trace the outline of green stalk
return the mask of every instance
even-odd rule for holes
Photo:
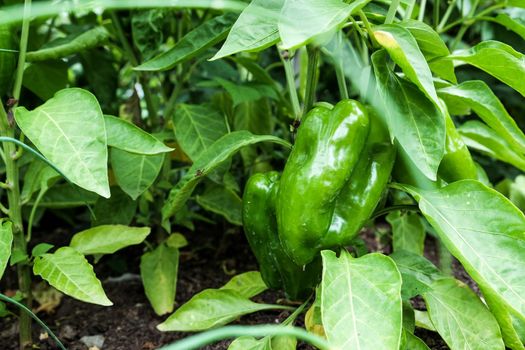
[[[5,158],[6,174],[6,183],[10,188],[7,190],[9,217],[13,225],[13,250],[23,254],[27,255],[27,243],[24,232],[21,210],[22,205],[20,196],[19,181],[19,170],[16,163],[17,150],[15,144],[6,141],[3,145]],[[24,12],[18,62],[13,91],[13,97],[17,100],[19,99],[21,90],[29,32],[31,4],[31,0],[25,0],[24,5]],[[30,266],[25,260],[17,264],[18,285],[23,297],[23,302],[28,308],[32,308],[31,273]],[[32,343],[31,324],[31,316],[21,311],[19,319],[19,346],[21,350],[29,349]],[[0,102],[0,136],[9,137],[13,138],[15,134],[15,129],[11,126],[6,111]]]
[[[422,0],[421,3],[418,15],[418,21],[422,21],[424,20],[424,16],[426,8],[426,4],[427,2],[426,0]]]
[[[388,10],[384,24],[389,24],[393,23],[397,10],[400,4],[400,0],[392,0],[392,1]]]
[[[19,172],[14,157],[16,154],[16,147],[13,143],[7,142],[3,145],[6,161],[6,182],[9,187],[7,192],[9,211],[9,218],[13,225],[13,250],[27,255],[27,244],[24,233],[21,211],[21,205],[19,185]],[[27,262],[19,262],[17,266],[19,289],[24,298],[24,304],[31,309],[32,301],[30,267]],[[21,313],[19,320],[19,328],[20,349],[27,349],[32,344],[31,331],[31,318],[25,313]],[[14,129],[9,126],[7,115],[2,105],[0,109],[0,135],[8,137],[14,137]]]
[[[295,75],[293,65],[290,57],[286,56],[279,50],[279,54],[282,61],[285,72],[286,80],[294,115],[294,119],[299,120],[301,119],[301,111],[299,101],[295,84]]]
[[[25,0],[24,5],[24,18],[22,24],[22,28],[20,44],[18,62],[17,67],[16,76],[13,89],[13,98],[17,100],[15,106],[17,105],[20,97],[24,69],[25,67],[25,60],[27,49],[28,40],[29,32],[30,18],[31,4],[31,0]]]
[[[149,80],[146,72],[138,72],[139,81],[142,87],[144,94],[145,101],[148,112],[148,116],[150,127],[154,128],[158,126],[158,112],[156,108],[155,104],[153,100],[153,96],[149,87]],[[112,22],[116,30],[118,37],[129,60],[133,66],[139,66],[139,61],[126,37],[123,29],[120,20],[113,10],[111,13]]]
[[[452,0],[449,5],[444,15],[441,20],[436,29],[437,32],[441,31],[446,24],[455,6],[457,0]]]
[[[319,48],[311,46],[307,46],[308,60],[307,75],[305,95],[304,109],[303,114],[304,114],[311,109],[315,101],[315,92],[317,85],[319,77],[318,65],[320,53]]]
[[[440,9],[440,0],[434,0],[433,14],[433,18],[434,28],[435,28],[438,26]]]

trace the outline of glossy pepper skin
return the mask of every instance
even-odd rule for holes
[[[385,190],[391,174],[395,159],[396,149],[390,144],[388,139],[381,143],[377,143],[369,139],[367,145],[363,151],[357,164],[355,167],[349,180],[339,195],[337,199],[331,225],[324,239],[324,246],[328,247],[349,245],[351,241],[370,218],[381,199]]]
[[[16,50],[15,34],[12,25],[0,25],[0,92],[0,96],[4,96],[9,92],[14,74],[16,63],[17,54],[9,50]]]
[[[275,289],[283,288],[288,298],[294,300],[306,298],[312,292],[319,280],[321,271],[321,265],[319,259],[304,268],[295,264],[284,251],[278,236],[275,215],[275,199],[279,183],[280,176],[277,172],[273,171],[263,174],[259,173],[252,176],[248,181],[245,188],[243,198],[243,220],[245,233],[250,246],[258,262],[262,277],[268,287]]]
[[[463,141],[450,116],[447,113],[446,118],[446,136],[445,153],[439,166],[438,175],[449,183],[465,179],[478,179],[478,173],[476,165],[467,147]]]
[[[298,130],[295,144],[283,172],[276,202],[276,212],[279,236],[285,250],[296,264],[304,265],[312,261],[324,246],[324,237],[332,223],[332,218],[337,197],[349,179],[363,149],[369,132],[369,119],[367,110],[359,102],[351,100],[343,100],[332,109],[325,107],[317,107],[309,111]]]

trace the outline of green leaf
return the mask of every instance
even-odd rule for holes
[[[432,322],[441,336],[446,342],[451,349],[477,349],[482,350],[505,349],[500,330],[495,318],[474,292],[470,290],[468,286],[452,278],[443,278],[432,283],[431,290],[423,294],[424,299]]]
[[[166,320],[156,327],[161,331],[199,331],[224,325],[243,315],[263,310],[278,309],[287,309],[287,307],[278,305],[262,304],[255,303],[235,292],[236,291],[221,289],[207,289],[195,295],[186,303],[179,308]]]
[[[95,97],[87,91],[77,88],[72,88],[59,91],[53,98],[32,111],[28,111],[24,107],[20,107],[15,110],[15,116],[18,126],[40,151],[47,158],[74,183],[83,188],[108,198],[110,194],[107,170],[107,147],[105,126],[102,112]]]
[[[172,233],[165,242],[169,247],[176,248],[178,249],[184,247],[188,245],[188,243],[186,239],[182,234],[178,233]]]
[[[406,342],[406,350],[430,350],[430,349],[421,339],[414,335],[408,332],[405,332],[407,344]]]
[[[39,275],[51,285],[60,291],[72,297],[85,302],[106,306],[112,305],[112,302],[107,298],[100,282],[97,278],[92,267],[82,254],[70,247],[63,247],[51,254],[46,254],[35,258],[33,269],[34,275]]]
[[[254,297],[259,294],[268,289],[261,276],[259,271],[250,271],[235,276],[223,286],[220,288],[227,290],[232,290],[236,292],[243,297],[248,298]]]
[[[399,250],[390,255],[390,256],[395,262],[402,276],[403,281],[402,292],[403,299],[407,300],[423,293],[431,289],[431,286],[434,280],[441,277],[440,271],[430,261],[419,255],[403,250]]]
[[[60,209],[76,207],[94,204],[99,197],[95,193],[84,190],[70,184],[64,184],[62,185],[56,185],[49,189],[39,203],[39,207],[46,208]],[[27,204],[31,205],[35,203],[30,202]]]
[[[165,156],[164,154],[148,155],[142,155],[128,152],[113,148],[110,155],[111,159],[111,164],[117,183],[125,193],[135,200],[152,185],[160,172],[161,171]]]
[[[242,200],[237,193],[231,189],[217,185],[211,185],[204,193],[196,197],[197,203],[205,209],[220,215],[224,217],[229,222],[235,225],[242,226]]]
[[[520,152],[525,153],[525,136],[515,121],[509,114],[501,102],[486,83],[482,81],[467,81],[461,84],[441,89],[437,92],[444,99],[446,103],[451,105],[464,104],[473,109],[476,114],[510,144],[512,145],[516,152]]]
[[[113,116],[105,115],[104,117],[107,135],[107,142],[108,146],[114,147],[125,151],[138,154],[151,155],[161,153],[169,152],[173,150],[173,148],[168,147],[152,135],[148,133],[131,123],[119,118]]]
[[[53,169],[49,166],[43,162],[39,161],[31,162],[24,175],[23,187],[21,193],[21,201],[25,203],[25,202],[29,201],[34,193],[42,190],[46,191],[52,184],[56,180],[61,176]]]
[[[376,253],[369,254],[357,259],[352,258],[348,251],[342,250],[339,259],[334,252],[325,250],[321,252],[323,263],[322,290],[322,320],[328,341],[332,346],[342,349],[399,349],[401,337],[402,325],[401,277],[393,261],[386,256]]]
[[[397,139],[410,158],[426,177],[432,180],[436,180],[437,171],[445,150],[445,118],[438,108],[413,84],[399,77],[388,68],[385,50],[374,52],[372,56],[373,64],[385,110],[389,112],[387,116],[387,121],[393,137]]]
[[[4,219],[0,219],[0,279],[1,279],[11,255],[11,248],[13,240],[12,225],[11,221],[5,221]]]
[[[513,151],[513,147],[495,131],[489,128],[488,126],[481,122],[476,120],[470,120],[459,127],[458,130],[467,146],[471,148],[512,165],[525,172],[525,157],[523,154]]]
[[[146,71],[162,71],[172,69],[177,65],[202,54],[209,48],[225,38],[236,19],[237,15],[232,13],[228,13],[223,15],[212,18],[188,33],[177,42],[174,47],[167,51],[136,67],[135,70]]]
[[[85,255],[102,254],[111,254],[125,247],[142,243],[152,230],[148,227],[132,227],[121,225],[100,225],[77,233],[71,238],[70,247],[74,248],[79,252]]]
[[[503,26],[517,34],[525,40],[525,23],[524,19],[525,17],[525,11],[521,10],[515,9],[519,17],[514,18],[505,13],[499,13],[495,18],[491,18],[491,20]]]
[[[31,256],[34,257],[40,256],[46,253],[54,247],[54,245],[46,243],[42,243],[38,244],[34,247],[33,248],[31,252]]]
[[[374,32],[375,37],[379,44],[387,50],[391,58],[403,71],[407,78],[415,84],[438,108],[440,105],[433,82],[432,74],[423,54],[420,50],[416,40],[409,30],[404,28],[398,24],[388,24],[375,27]]]
[[[525,74],[525,56],[508,45],[497,41],[488,40],[480,43],[470,49],[456,52],[447,57],[451,59],[466,62],[484,71],[500,80],[525,96],[525,79],[522,78]]]
[[[454,71],[454,67],[452,62],[447,60],[437,60],[435,59],[448,56],[450,52],[445,44],[437,32],[433,28],[421,21],[410,19],[399,23],[399,25],[409,30],[410,32],[417,42],[418,46],[428,63],[430,70],[436,74],[437,76],[452,82],[457,83]]]
[[[253,337],[248,336],[244,336],[236,339],[229,345],[228,350],[273,350],[272,342],[270,337],[265,337],[261,339],[257,339]]]
[[[225,79],[219,78],[214,78],[214,81],[220,84],[228,93],[232,98],[234,107],[246,102],[254,102],[264,97],[270,97],[274,99],[278,99],[278,96],[274,89],[271,85],[264,84],[251,82],[241,83],[235,83],[231,81]]]
[[[181,104],[177,106],[173,119],[175,135],[178,142],[183,151],[193,160],[197,159],[201,154],[204,151],[218,139],[227,133],[227,129],[224,116],[219,113],[210,107],[199,105]]]
[[[397,211],[398,212],[393,212],[387,215],[386,219],[392,227],[393,241],[393,247],[394,251],[405,250],[419,255],[423,255],[425,235],[425,228],[419,215],[412,213],[404,213]]]
[[[349,5],[340,0],[296,0],[294,1],[285,1],[279,20],[278,26],[283,48],[288,49],[296,48],[319,38],[323,41],[325,37],[335,33],[344,23],[347,18],[351,15],[352,11],[360,8],[365,5],[367,1],[356,1]]]
[[[525,320],[525,256],[525,215],[501,194],[476,181],[470,180],[461,180],[435,191],[426,191],[405,186],[404,188],[412,194],[418,202],[421,210],[447,248],[461,263],[470,276],[477,282],[491,308],[504,308],[521,320]],[[508,331],[508,324],[503,324],[501,312],[494,312],[504,332]]]
[[[163,220],[166,220],[177,212],[185,203],[195,188],[200,182],[207,175],[242,148],[246,146],[261,142],[272,142],[280,144],[286,147],[291,146],[288,142],[275,136],[267,135],[254,135],[247,131],[236,131],[225,135],[216,141],[199,156],[194,162],[192,166],[186,174],[170,192],[169,196],[162,209],[162,214]]]
[[[30,64],[24,69],[23,82],[23,86],[32,92],[41,99],[45,101],[53,97],[55,93],[67,87],[68,83],[68,65],[64,62],[60,60],[37,62]]]
[[[172,312],[175,304],[176,288],[178,272],[179,258],[179,250],[175,248],[170,247],[165,244],[161,244],[155,250],[146,253],[142,255],[140,265],[140,271],[146,295],[152,306],[156,314],[161,315]]]
[[[83,32],[79,35],[66,38],[64,42],[61,40],[59,45],[44,48],[37,51],[27,52],[26,57],[27,62],[45,61],[69,56],[82,51],[91,49],[104,44],[109,38],[109,32],[102,26],[100,27],[96,27],[87,31]]]
[[[135,216],[137,208],[137,202],[133,200],[123,191],[118,186],[111,187],[112,196],[108,199],[98,197],[93,208],[93,215],[91,219],[91,226],[110,225],[129,225]]]
[[[239,52],[262,50],[276,43],[279,39],[277,24],[280,12],[285,0],[253,0],[243,11],[233,26],[225,42],[219,51],[211,60],[215,60]]]
[[[131,35],[134,46],[140,53],[141,57],[146,60],[150,59],[153,55],[157,53],[158,48],[164,43],[163,27],[167,21],[168,13],[164,9],[158,8],[154,9],[133,11],[129,17],[131,20]]]

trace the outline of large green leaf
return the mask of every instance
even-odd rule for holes
[[[148,71],[160,71],[172,69],[177,65],[202,54],[210,47],[224,39],[238,16],[232,13],[228,13],[208,20],[188,33],[177,42],[174,47],[167,51],[136,67],[135,70]]]
[[[116,148],[113,148],[110,155],[112,168],[117,182],[123,191],[128,194],[131,198],[136,199],[151,186],[159,174],[163,164],[165,155],[164,154],[148,155],[144,155],[126,152]]]
[[[447,60],[437,60],[438,58],[447,56],[451,53],[437,32],[433,28],[421,21],[410,19],[398,24],[409,30],[412,35],[416,40],[418,46],[428,63],[430,70],[436,74],[437,76],[450,81],[456,83],[456,76],[455,76],[453,63]]]
[[[125,247],[142,243],[152,230],[148,227],[132,227],[121,225],[100,225],[77,233],[71,238],[70,247],[74,248],[79,252],[85,255],[102,254],[111,254]]]
[[[96,99],[90,92],[77,88],[73,88],[58,91],[53,98],[32,111],[28,111],[24,107],[20,107],[15,110],[15,116],[18,126],[40,151],[47,158],[74,183],[83,188],[97,193],[106,198],[110,196],[107,168],[107,144],[104,117]]]
[[[423,294],[424,299],[432,322],[440,335],[447,343],[451,349],[460,349],[493,350],[505,348],[497,321],[487,308],[473,291],[470,290],[468,286],[452,278],[445,278],[435,281],[431,286],[431,290]]]
[[[23,86],[44,101],[52,98],[55,93],[67,87],[68,83],[68,64],[60,60],[37,62],[30,64],[24,69],[23,82]]]
[[[437,106],[440,106],[435,88],[433,82],[432,74],[423,54],[419,48],[418,43],[410,31],[399,24],[388,24],[379,26],[374,28],[374,35],[379,44],[385,48],[394,62],[399,65],[408,79],[418,86],[421,91]]]
[[[46,208],[61,209],[95,204],[96,201],[99,197],[95,193],[84,190],[68,183],[64,184],[56,185],[49,189],[39,203],[39,207]],[[28,204],[32,205],[35,203],[30,201]]]
[[[173,311],[175,300],[178,271],[179,257],[179,250],[175,248],[170,247],[165,244],[160,244],[155,250],[145,253],[141,258],[140,267],[140,271],[146,295],[154,310],[159,316]]]
[[[112,305],[112,302],[107,298],[100,282],[97,278],[92,267],[83,255],[73,248],[69,247],[62,247],[53,253],[40,256],[35,258],[33,269],[34,274],[39,275],[51,285],[60,291],[72,297],[82,301],[107,306]]]
[[[437,92],[444,99],[446,103],[451,105],[464,104],[473,109],[482,120],[493,129],[519,152],[525,153],[525,136],[514,120],[509,114],[501,102],[486,83],[482,81],[467,81],[461,84],[441,89]]]
[[[514,9],[510,11],[510,15],[507,13],[499,13],[495,18],[491,18],[491,20],[501,25],[514,32],[520,36],[525,40],[525,10],[521,9]]]
[[[389,214],[386,218],[389,224],[392,226],[393,246],[394,251],[403,250],[409,251],[413,253],[421,255],[423,254],[425,235],[425,227],[419,215],[414,213],[404,213],[397,211]]]
[[[203,178],[236,153],[237,151],[246,146],[261,142],[274,142],[287,147],[291,146],[288,142],[280,138],[269,135],[254,135],[247,131],[236,131],[225,135],[216,141],[199,156],[194,162],[192,166],[186,174],[170,192],[169,196],[162,209],[163,220],[167,219],[176,213],[185,203],[195,188]]]
[[[436,279],[441,277],[439,270],[429,261],[423,257],[405,250],[399,250],[390,255],[390,256],[395,262],[402,276],[403,283],[402,288],[402,293],[403,299],[407,300],[416,296],[421,295],[431,289],[432,284]]]
[[[509,328],[512,324],[502,322],[503,317],[500,309],[504,309],[522,322],[525,321],[525,247],[525,215],[501,194],[474,180],[461,180],[435,191],[427,191],[404,186],[418,201],[420,209],[439,235],[446,247],[461,263],[472,278],[477,282],[495,314],[504,332],[514,332]]]
[[[198,331],[220,326],[228,323],[243,315],[263,310],[278,309],[289,309],[281,305],[259,304],[251,301],[232,290],[224,289],[207,289],[195,295],[186,303],[180,307],[166,320],[156,327],[162,331]]]
[[[242,226],[242,200],[236,192],[223,186],[215,185],[211,185],[205,192],[196,197],[197,203],[205,209],[207,210],[223,216],[227,221],[235,225]]]
[[[502,137],[495,131],[480,121],[474,120],[470,120],[463,124],[458,129],[466,145],[471,148],[495,158],[513,165],[519,169],[525,172],[525,155],[513,151],[513,147]]]
[[[235,291],[240,295],[246,298],[250,298],[259,294],[268,289],[268,288],[262,279],[261,275],[259,271],[250,271],[235,276],[228,282],[223,286],[221,288]]]
[[[525,96],[525,79],[522,78],[525,74],[525,56],[508,45],[497,41],[488,40],[480,43],[470,49],[456,52],[449,56],[450,59],[466,62],[484,71],[500,80]]]
[[[113,116],[105,115],[105,123],[107,135],[107,145],[132,153],[149,155],[168,152],[172,151],[173,149],[167,146],[152,135],[148,133],[131,123],[119,118]]]
[[[4,219],[0,219],[0,279],[1,279],[11,255],[11,246],[13,241],[12,224],[10,221],[5,221]]]
[[[225,42],[219,51],[212,59],[213,60],[228,56],[238,52],[251,51],[258,51],[268,47],[276,43],[279,39],[278,27],[277,26],[280,12],[285,0],[253,0],[243,11],[233,26]]]
[[[177,106],[173,119],[175,135],[178,142],[183,151],[193,160],[199,157],[201,153],[205,150],[218,139],[227,133],[227,128],[224,116],[209,106],[181,104]]]
[[[352,258],[344,249],[338,259],[335,252],[326,250],[321,252],[323,260],[322,295],[322,321],[327,338],[332,346],[342,349],[386,349],[398,350],[400,345],[402,326],[401,277],[394,263],[390,258],[377,253],[369,254],[357,259]]]
[[[293,1],[285,1],[279,20],[278,26],[283,48],[287,49],[296,48],[312,40],[319,38],[322,40],[324,35],[334,34],[336,30],[340,28],[351,13],[356,10],[364,6],[369,1],[358,0],[351,3],[350,5],[340,0],[297,0]]]
[[[398,141],[412,161],[421,171],[425,176],[432,180],[436,180],[437,171],[445,150],[445,117],[436,106],[413,84],[399,77],[388,68],[385,50],[380,50],[372,55],[372,59],[381,97],[383,101],[383,107],[387,116],[387,120],[391,133]]]

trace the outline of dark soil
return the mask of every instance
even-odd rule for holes
[[[163,333],[156,330],[155,326],[165,319],[154,314],[145,297],[138,270],[141,247],[131,247],[111,257],[105,257],[95,267],[96,273],[103,282],[104,288],[108,296],[115,304],[111,307],[104,307],[83,303],[64,296],[60,304],[50,313],[40,312],[39,315],[59,337],[69,350],[87,350],[88,348],[80,339],[85,336],[102,336],[104,340],[103,350],[148,350],[155,349],[188,335],[188,333]],[[202,289],[219,287],[229,280],[234,274],[257,269],[256,264],[242,234],[235,232],[223,236],[201,237],[196,232],[187,234],[191,244],[184,249],[181,257],[177,290],[177,306],[182,304]],[[0,320],[0,350],[18,350],[17,322],[13,316]],[[265,311],[243,317],[236,323],[243,324],[257,324],[280,323],[290,314],[286,311]],[[449,349],[437,333],[418,329],[416,333],[433,349]],[[363,237],[369,249],[390,253],[389,243],[370,232],[366,232]],[[34,328],[35,349],[56,349],[51,339],[38,340],[46,336],[36,324]],[[284,296],[281,292],[268,291],[253,299],[256,301],[274,303],[284,301]],[[467,283],[477,292],[477,288],[459,264],[454,263],[454,272],[456,277]],[[435,241],[430,236],[427,240],[427,248],[425,255],[435,263],[437,259]],[[5,292],[14,287],[14,275],[7,275],[0,286],[0,291]],[[222,341],[202,349],[227,349],[229,341]],[[422,301],[414,300],[415,308],[424,309]],[[298,349],[314,349],[305,344],[299,344]],[[297,323],[300,327],[304,321],[301,316]],[[201,247],[199,251],[191,251],[192,247]],[[135,257],[133,262],[128,260],[130,256]],[[199,232],[211,232],[207,229]]]

